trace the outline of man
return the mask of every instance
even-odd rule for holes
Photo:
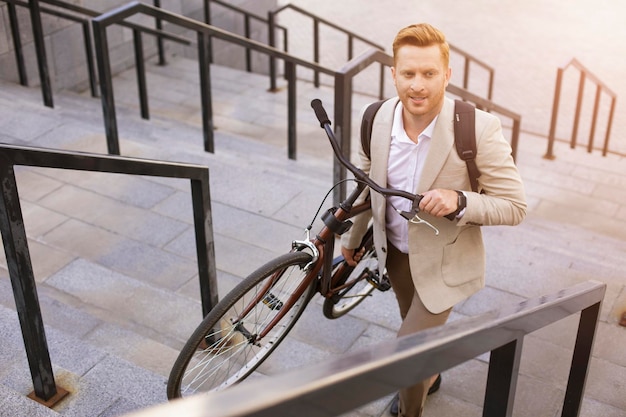
[[[428,225],[407,222],[395,209],[410,211],[411,201],[396,197],[386,200],[375,192],[371,196],[375,244],[381,268],[386,268],[399,305],[402,322],[397,336],[402,336],[445,323],[454,305],[484,287],[485,257],[480,225],[517,225],[526,215],[525,195],[521,179],[511,156],[511,148],[503,137],[499,118],[477,109],[475,119],[479,192],[472,192],[465,162],[459,158],[454,145],[453,117],[454,101],[444,96],[451,74],[449,63],[449,47],[442,32],[427,24],[416,24],[400,30],[393,43],[394,65],[391,70],[398,97],[386,101],[377,112],[372,129],[370,158],[360,149],[360,167],[382,186],[423,194],[419,215],[441,231],[437,236]],[[436,390],[442,379],[439,375],[399,391],[399,415],[406,417],[421,416],[427,392]],[[361,258],[355,250],[370,220],[366,214],[354,218],[354,226],[342,239],[342,254],[351,265]],[[390,411],[398,413],[398,402],[395,398]]]

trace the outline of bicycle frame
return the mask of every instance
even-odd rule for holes
[[[318,292],[325,297],[329,297],[355,281],[348,282],[337,288],[333,288],[331,271],[335,240],[335,234],[341,234],[348,230],[344,222],[354,216],[370,209],[370,203],[369,199],[355,206],[353,204],[366,186],[359,183],[353,192],[337,207],[330,209],[328,213],[332,213],[324,219],[325,223],[314,239],[306,242],[293,241],[293,250],[299,250],[315,248],[317,254],[313,254],[314,258],[312,263],[307,266],[309,270],[302,281],[283,305],[278,313],[256,337],[258,339],[265,337],[270,330],[282,319],[309,287],[312,281],[317,279],[321,269],[322,275],[318,284]],[[259,304],[281,275],[277,275],[271,278],[259,293],[238,316],[236,321],[240,321],[249,313],[253,306]]]

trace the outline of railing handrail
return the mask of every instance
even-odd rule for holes
[[[89,20],[63,11],[44,7],[40,7],[40,12],[81,24],[83,31],[83,39],[85,50],[90,90],[92,97],[97,97],[97,82],[95,73],[95,69],[93,61],[93,48],[91,42],[91,36],[89,28]],[[20,84],[26,86],[27,84],[27,79],[25,66],[22,54],[18,49],[21,49],[20,32],[13,27],[12,21],[10,24],[13,36],[14,45],[16,56],[16,63],[18,67],[18,73],[20,73]],[[16,0],[0,0],[7,3],[27,8],[30,6],[26,1]]]
[[[161,30],[148,27],[143,25],[130,22],[121,22],[120,26],[135,30],[139,30],[145,33],[182,44],[187,45],[192,43],[184,37]],[[97,17],[103,13],[88,8],[58,0],[38,0],[42,3],[46,3],[69,10],[91,17]],[[1,0],[5,2],[9,0]]]
[[[376,49],[384,50],[384,47],[368,39],[314,14],[292,4],[287,4],[268,12],[269,30],[268,36],[269,40],[268,42],[270,46],[276,46],[276,42],[273,29],[276,25],[276,16],[281,12],[287,9],[290,9],[313,19],[314,28],[313,31],[313,61],[319,63],[320,58],[319,43],[319,24],[321,23],[331,27],[339,31],[348,36],[348,60],[353,59],[354,42],[354,38]],[[276,63],[274,58],[270,58],[270,91],[277,91],[277,85],[276,81],[277,77]],[[313,82],[315,87],[320,87],[319,71],[314,71],[314,78]],[[380,94],[382,97],[382,80],[383,76],[381,67],[381,77]],[[288,45],[285,45],[286,50]]]
[[[545,159],[556,159],[553,150],[554,145],[561,93],[564,71],[571,67],[577,69],[580,73],[578,89],[578,93],[570,144],[570,148],[574,150],[577,145],[577,137],[583,98],[583,92],[586,79],[590,79],[596,86],[595,98],[587,148],[588,153],[593,152],[593,146],[601,96],[603,92],[607,94],[611,97],[611,102],[602,152],[603,156],[607,156],[612,125],[616,104],[617,94],[612,90],[597,76],[574,57],[569,62],[557,69],[557,73],[551,120],[548,136],[548,145],[546,154],[544,156]]]
[[[269,31],[269,26],[270,24],[268,19],[246,10],[240,7],[218,0],[204,0],[205,14],[205,23],[212,25],[210,10],[210,4],[213,3],[217,4],[225,8],[240,14],[244,16],[244,29],[246,33],[245,37],[249,39],[249,19],[253,19],[267,25]],[[252,69],[250,51],[247,47],[246,50],[246,71],[251,73]],[[285,39],[284,46],[284,51],[288,50],[286,44],[288,31],[286,27],[279,25],[275,25],[275,28],[282,31]],[[213,50],[211,47],[211,54],[213,54]],[[214,62],[212,58],[210,62]]]
[[[251,417],[286,415],[306,415],[311,417],[340,415],[419,381],[490,352],[490,356],[483,410],[483,416],[498,416],[511,415],[515,394],[524,337],[535,331],[580,312],[580,319],[563,406],[563,416],[577,416],[581,406],[601,304],[607,285],[596,281],[588,281],[546,296],[537,297],[479,316],[450,322],[445,325],[374,345],[360,351],[326,359],[293,371],[259,380],[253,380],[222,391],[186,398],[128,414],[127,417],[161,417],[179,415],[190,417],[228,416]]]
[[[198,37],[197,45],[200,69],[200,89],[202,105],[202,116],[205,150],[212,153],[214,149],[212,108],[210,86],[210,67],[208,63],[207,45],[209,37],[215,37],[285,61],[288,68],[288,157],[294,160],[296,156],[296,65],[333,76],[335,72],[316,63],[310,62],[256,41],[159,8],[136,1],[132,2],[104,13],[92,19],[98,67],[100,78],[100,85],[106,137],[109,153],[114,154],[120,153],[110,62],[108,51],[106,29],[109,25],[118,23],[131,16],[138,14],[145,14],[196,32]],[[140,34],[135,33],[135,53],[138,73],[144,73],[143,59]],[[142,116],[148,118],[147,97],[144,85],[139,87]],[[138,75],[139,80],[146,78]]]
[[[34,32],[35,46],[41,81],[40,85],[45,105],[49,107],[54,107],[52,93],[52,89],[48,74],[45,42],[36,40],[43,39],[43,31],[39,14],[44,13],[79,23],[83,26],[83,39],[89,76],[91,95],[97,98],[97,83],[93,59],[93,50],[89,28],[89,19],[66,13],[64,10],[73,12],[90,18],[99,15],[100,12],[59,0],[36,0],[35,5],[18,0],[1,0],[9,5],[10,24],[16,58],[16,63],[21,85],[27,86],[27,73],[22,52],[20,36],[17,19],[12,15],[11,6],[27,7],[31,16],[31,23]],[[186,45],[190,44],[188,39],[158,29],[154,29],[130,22],[125,22],[122,26],[155,36],[160,40],[165,39]],[[56,10],[39,6],[40,1],[62,9]]]
[[[576,58],[572,58],[568,63],[560,67],[561,69],[565,70],[569,67],[573,67],[586,74],[587,78],[591,80],[597,85],[601,86],[604,91],[612,97],[617,97],[617,94],[611,89],[597,76],[589,69],[585,66]]]
[[[196,245],[196,250],[202,307],[202,317],[206,316],[218,300],[213,231],[210,204],[209,175],[207,166],[81,152],[0,144],[0,179],[3,185],[0,194],[0,229],[4,245],[8,269],[34,387],[34,396],[44,402],[54,403],[67,393],[64,389],[58,390],[54,379],[36,287],[36,283],[32,267],[14,170],[14,166],[25,166],[162,177],[190,179],[191,185],[192,203]]]
[[[351,37],[359,40],[377,49],[384,50],[385,48],[377,43],[366,38],[352,31],[346,29],[317,15],[316,15],[297,6],[290,3],[270,11],[271,14],[276,15],[281,12],[287,9],[293,10],[299,13],[316,20],[319,22],[331,27]]]
[[[489,78],[487,90],[487,97],[490,101],[493,96],[493,90],[495,73],[495,69],[489,65],[479,59],[457,47],[449,43],[450,50],[451,50],[461,55],[465,58],[464,70],[463,75],[463,88],[467,90],[469,87],[469,67],[472,62],[486,69],[489,74]]]
[[[393,66],[393,58],[383,51],[375,49],[369,49],[347,63],[335,73],[335,118],[334,131],[341,145],[344,156],[349,158],[351,153],[352,91],[352,78],[372,64],[379,63],[384,66]],[[516,157],[517,150],[521,128],[521,115],[468,91],[463,88],[449,84],[446,91],[458,96],[462,99],[474,103],[478,109],[496,112],[512,119],[513,123],[511,137],[512,156]],[[334,183],[341,183],[335,188],[333,200],[336,205],[346,197],[346,183],[341,181],[346,178],[346,170],[339,162],[335,161],[334,166]]]

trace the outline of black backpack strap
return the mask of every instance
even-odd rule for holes
[[[377,112],[385,100],[380,100],[369,105],[364,112],[361,125],[361,142],[363,150],[367,157],[370,158],[371,138],[374,117]]]
[[[454,125],[455,144],[459,157],[466,162],[469,177],[472,191],[478,192],[478,182],[477,178],[481,175],[478,169],[475,161],[477,150],[476,146],[475,125],[475,107],[472,105],[461,100],[455,100]]]

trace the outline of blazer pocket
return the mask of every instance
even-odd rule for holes
[[[449,244],[444,247],[442,263],[442,273],[443,281],[449,286],[459,286],[478,279],[483,279],[485,272],[485,255],[484,246],[480,229],[475,227],[468,227],[461,231],[454,242]]]

